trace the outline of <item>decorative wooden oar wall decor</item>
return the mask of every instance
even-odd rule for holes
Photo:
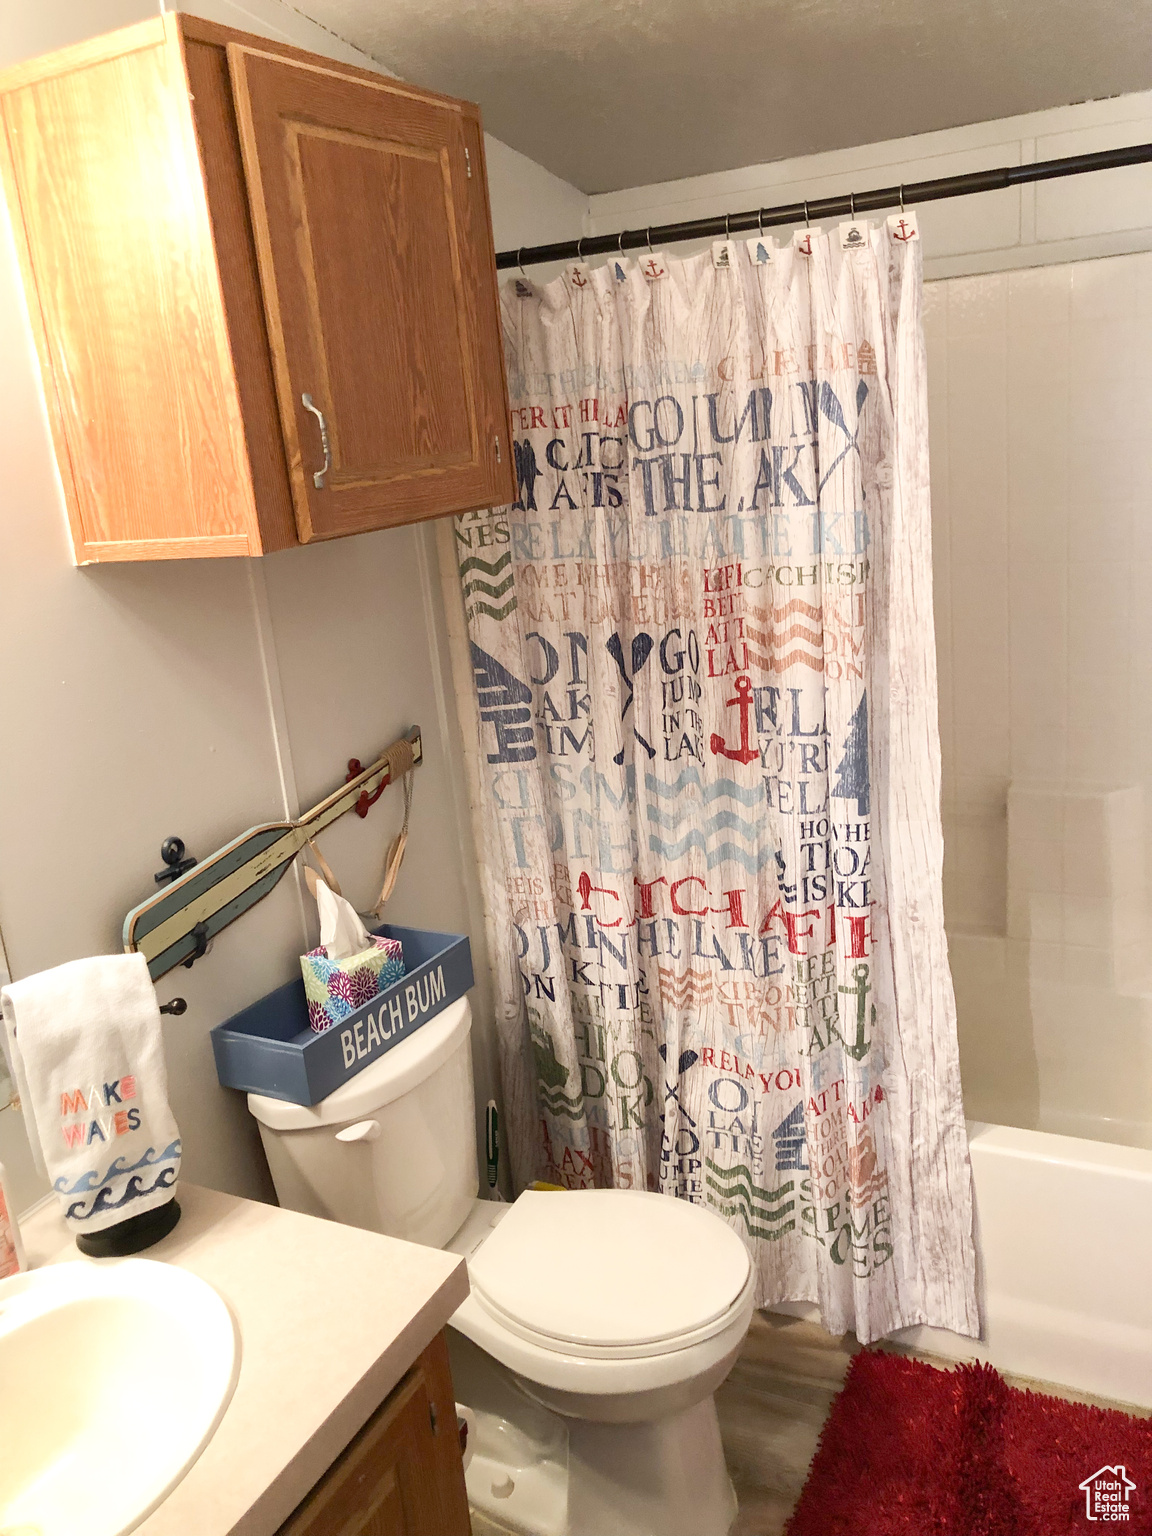
[[[280,882],[296,854],[317,834],[347,812],[357,808],[363,816],[382,788],[402,778],[409,761],[413,767],[422,761],[420,730],[415,727],[366,768],[349,776],[347,782],[295,821],[274,822],[253,827],[183,874],[162,891],[134,908],[125,919],[123,934],[125,951],[144,953],[154,982],[178,965],[202,956],[210,939],[262,899]]]

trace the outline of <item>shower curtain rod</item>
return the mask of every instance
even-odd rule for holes
[[[702,238],[713,238],[833,217],[845,218],[880,209],[999,190],[1026,183],[1151,162],[1152,142],[1014,166],[1002,167],[860,192],[616,233],[496,253],[497,269],[620,253],[626,250]]]

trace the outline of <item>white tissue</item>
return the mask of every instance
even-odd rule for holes
[[[320,944],[325,948],[329,961],[343,961],[361,953],[372,946],[372,940],[355,910],[346,899],[338,895],[320,878],[315,880],[315,892],[320,920]]]

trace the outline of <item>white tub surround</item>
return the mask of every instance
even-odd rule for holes
[[[925,296],[945,852],[945,902],[966,1111],[973,1120],[1152,1148],[1152,961],[1149,871],[1152,867],[1152,741],[1145,722],[1152,689],[1152,523],[1146,513],[1152,493],[1152,372],[1146,343],[1152,308],[1152,252],[931,282]],[[1123,176],[1076,177],[1035,193],[1048,208],[1027,259],[1049,262],[1056,245],[1118,230],[1135,208]],[[1069,153],[1074,143],[1050,137],[1036,144],[1036,155]],[[1085,126],[1098,105],[1066,111]],[[1059,216],[1051,197],[1073,199]]]
[[[186,1269],[210,1284],[229,1306],[240,1334],[240,1370],[235,1392],[221,1422],[203,1452],[169,1496],[137,1529],[143,1536],[272,1536],[376,1409],[469,1293],[466,1266],[459,1256],[182,1183],[182,1219],[172,1234],[142,1256]],[[31,1267],[78,1259],[54,1201],[39,1208],[22,1224]]]

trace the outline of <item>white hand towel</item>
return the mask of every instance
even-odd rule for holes
[[[6,1055],[22,1101],[34,1157],[60,1199],[68,1225],[74,1233],[93,1233],[168,1202],[174,1195],[181,1154],[179,1132],[169,1107],[158,1004],[144,957],[134,953],[77,960],[4,986],[0,994]]]

